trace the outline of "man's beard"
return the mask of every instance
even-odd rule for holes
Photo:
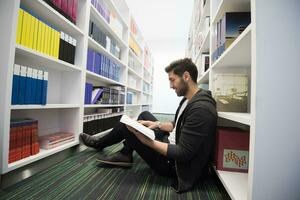
[[[181,77],[181,79],[180,82],[181,80],[180,87],[179,86],[178,91],[176,91],[178,97],[179,96],[185,96],[187,93],[188,89],[188,85]]]

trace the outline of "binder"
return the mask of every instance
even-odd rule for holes
[[[29,25],[28,30],[28,35],[27,33],[28,41],[27,47],[31,48],[32,50],[33,48],[33,41],[34,27],[35,29],[34,24],[34,17],[30,14],[29,13],[28,27]]]
[[[29,14],[25,11],[23,9],[23,20],[22,27],[21,42],[20,40],[21,45],[26,46],[27,46],[27,32],[28,22]]]
[[[36,50],[39,52],[41,52],[41,43],[42,39],[41,41],[42,33],[42,23],[39,19],[38,21],[38,25],[37,38]]]
[[[41,30],[42,28],[41,33],[41,47],[40,51],[41,53],[45,53],[46,51],[46,43],[45,45],[46,38],[45,40],[46,36],[45,37],[46,33],[46,24],[42,22],[41,23]]]
[[[69,63],[70,63],[69,54],[70,50],[69,41],[69,35],[65,33],[65,39],[64,37],[65,42],[64,40],[65,43],[64,52],[63,51],[64,55],[64,61],[68,62]]]
[[[26,68],[28,67],[22,66],[21,65],[20,78],[20,85],[18,99],[19,104],[24,104],[25,102],[25,96],[26,80],[26,73],[27,69]]]
[[[71,19],[72,18],[74,23],[76,24],[77,14],[77,6],[78,2],[77,1],[79,0],[73,0],[72,13]]]
[[[59,59],[62,60],[63,60],[64,45],[64,32],[61,32],[60,34],[60,38],[59,53]]]
[[[94,64],[94,52],[93,50],[89,48],[88,50],[87,57],[87,64],[86,69],[89,71],[93,72]]]
[[[38,70],[38,72],[36,92],[35,100],[36,104],[41,104],[42,102],[42,94],[43,78],[43,72],[42,70]]]
[[[48,72],[46,72],[44,71],[43,75],[42,90],[42,99],[41,103],[42,105],[46,105],[47,101],[47,95],[48,79]]]
[[[21,44],[22,29],[23,21],[23,16],[24,12],[21,8],[20,10],[19,8],[18,19],[17,33],[16,42],[17,44]]]
[[[55,42],[54,44],[55,40],[55,35],[54,30],[51,26],[50,31],[51,29],[50,33],[51,31],[51,35],[50,50],[50,56],[53,57],[54,57],[54,50]]]
[[[38,72],[38,70],[37,69],[33,69],[32,76],[32,86],[31,84],[32,91],[31,102],[29,103],[33,104],[37,104],[36,100],[37,88]]]
[[[33,36],[31,37],[33,37],[32,41],[33,39],[32,49],[36,50],[37,52],[38,48],[37,46],[38,36],[39,20],[37,18],[33,17],[32,16],[33,22]]]
[[[20,83],[20,65],[15,64],[14,67],[13,74],[13,78],[12,93],[12,97],[11,104],[14,105],[15,105],[19,103],[18,100],[19,91]]]
[[[27,66],[26,80],[25,95],[24,105],[25,104],[31,104],[32,94],[33,96],[32,91],[32,81],[33,69],[28,67]]]

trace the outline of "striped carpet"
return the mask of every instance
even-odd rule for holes
[[[97,199],[111,200],[116,199],[127,199],[131,200],[142,199],[171,199],[190,200],[194,199],[201,200],[209,200],[230,199],[216,177],[210,177],[191,191],[183,194],[178,194],[171,190],[169,186],[171,180],[167,178],[161,177],[154,173],[138,155],[134,153],[134,165],[131,169],[112,168],[98,164],[95,158],[100,154],[93,149],[88,149],[71,157],[66,160],[55,165],[31,177],[0,192],[0,199],[50,199],[48,200],[61,199],[79,200],[88,199],[90,200]],[[101,154],[110,154],[119,150],[122,145],[114,145],[101,152]]]

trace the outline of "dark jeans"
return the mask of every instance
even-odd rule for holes
[[[156,172],[161,175],[171,177],[175,177],[176,175],[174,165],[174,161],[169,159],[147,146],[140,142],[140,141],[134,134],[130,132],[124,124],[119,122],[113,129],[110,133],[99,139],[101,149],[106,147],[120,142],[125,139],[123,148],[120,153],[127,154],[132,154],[134,149],[138,153],[143,160]],[[169,134],[170,133],[159,130],[155,130],[156,141],[157,140],[164,142],[168,142],[168,138]],[[142,120],[157,121],[157,120],[149,111],[144,111],[139,115],[138,120]]]

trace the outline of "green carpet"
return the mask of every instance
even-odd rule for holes
[[[138,155],[134,153],[134,165],[131,169],[112,168],[98,164],[95,158],[100,154],[93,149],[88,149],[71,157],[31,177],[0,192],[0,199],[50,199],[48,200],[61,199],[79,200],[88,199],[102,199],[106,200],[119,199],[127,199],[131,200],[142,199],[183,199],[192,200],[190,199],[205,200],[230,199],[223,187],[220,184],[217,178],[213,176],[201,183],[192,191],[182,194],[178,194],[169,188],[171,180],[167,178],[161,177],[154,173]],[[122,145],[114,145],[101,152],[101,154],[110,154],[119,150]]]

